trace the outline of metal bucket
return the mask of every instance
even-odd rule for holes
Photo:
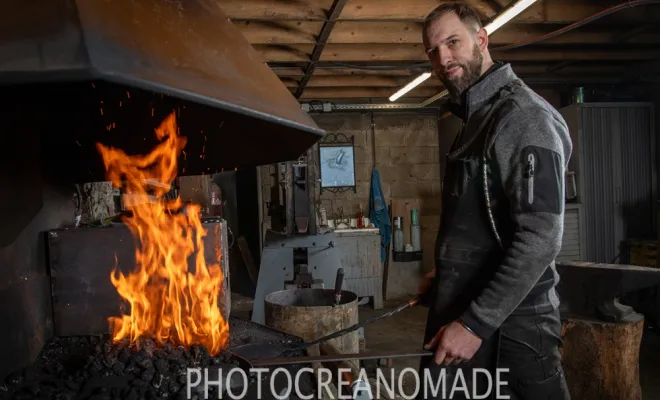
[[[334,305],[336,292],[332,289],[309,289],[302,289],[284,290],[272,293],[265,297],[265,325],[269,327],[301,338],[305,341],[311,341],[354,325],[359,322],[358,313],[358,297],[356,293],[342,290],[340,304]],[[359,332],[355,331],[327,342],[341,353],[359,353]]]

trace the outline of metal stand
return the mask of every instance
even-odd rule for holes
[[[264,300],[267,295],[276,291],[300,287],[311,287],[318,288],[333,287],[338,270],[341,266],[340,256],[334,245],[337,236],[332,232],[316,235],[299,235],[289,236],[267,231],[264,245],[252,313],[252,321],[265,325]]]

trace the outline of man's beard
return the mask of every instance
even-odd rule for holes
[[[483,56],[480,51],[479,47],[475,44],[473,51],[473,57],[465,64],[450,64],[445,69],[449,69],[456,65],[463,70],[463,74],[454,78],[450,78],[443,74],[439,78],[443,83],[449,93],[450,98],[454,103],[459,104],[461,103],[463,93],[468,89],[480,78],[483,60]]]

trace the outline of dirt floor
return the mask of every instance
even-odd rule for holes
[[[419,350],[422,345],[427,308],[420,307],[406,310],[390,317],[366,326],[364,332],[367,350],[382,351],[400,351],[404,350],[415,351]],[[647,329],[644,334],[640,355],[640,377],[644,400],[651,400],[660,399],[660,337],[658,330]],[[392,309],[408,300],[402,299],[397,301],[386,301],[383,310],[373,310],[371,305],[359,306],[359,316],[362,321]],[[232,304],[232,314],[247,318],[252,305],[252,299],[233,295]],[[418,369],[420,358],[399,358],[392,361],[395,375],[407,368]],[[403,389],[407,395],[411,395],[410,374],[405,374],[403,380]],[[404,397],[394,396],[398,399]]]

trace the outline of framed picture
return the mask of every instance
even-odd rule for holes
[[[355,161],[354,142],[353,137],[349,138],[342,134],[328,134],[319,145],[319,161],[321,184],[321,191],[325,191],[339,192],[352,190],[356,192]]]

